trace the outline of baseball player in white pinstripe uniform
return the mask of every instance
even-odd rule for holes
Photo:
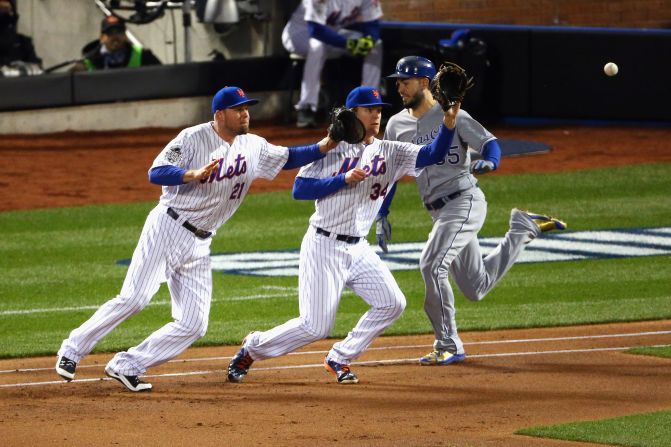
[[[150,181],[162,185],[162,193],[158,205],[149,213],[120,293],[101,307],[63,342],[58,354],[56,372],[68,381],[74,379],[76,366],[94,347],[96,343],[121,323],[144,308],[158,290],[161,282],[167,282],[172,300],[172,321],[156,331],[140,344],[114,356],[104,369],[107,375],[119,381],[131,391],[148,391],[152,386],[138,378],[149,368],[163,363],[177,356],[207,332],[212,289],[210,246],[213,235],[237,210],[247,193],[253,180],[259,178],[272,179],[282,170],[298,167],[323,157],[325,152],[335,147],[335,142],[327,138],[315,145],[289,148],[272,145],[262,138],[249,133],[249,106],[259,101],[250,98],[239,87],[224,87],[214,97],[212,103],[213,121],[185,129],[164,148],[154,161],[149,172]]]
[[[464,110],[460,110],[456,119],[456,133],[453,144],[444,160],[423,170],[416,178],[421,198],[433,221],[433,227],[420,259],[420,267],[426,288],[424,308],[434,329],[435,337],[434,350],[419,359],[422,365],[444,365],[465,360],[464,346],[457,331],[454,295],[448,279],[448,272],[468,300],[479,301],[498,283],[518,258],[528,243],[544,231],[566,228],[566,224],[558,219],[515,209],[511,211],[510,228],[501,242],[486,258],[482,258],[477,237],[486,217],[487,203],[474,174],[484,174],[497,169],[500,159],[500,149],[495,137]],[[442,110],[429,91],[429,82],[436,72],[435,65],[425,57],[409,56],[398,60],[395,73],[388,77],[396,79],[399,93],[406,108],[390,118],[385,131],[385,139],[400,141],[425,143],[434,139],[441,122]],[[391,227],[386,218],[394,187],[379,212],[377,229],[378,243],[386,252],[386,240],[390,237]],[[471,162],[469,147],[480,154],[481,158]]]
[[[442,125],[435,140],[426,146],[375,139],[379,131],[382,107],[388,105],[381,102],[379,90],[369,87],[356,87],[347,97],[346,106],[353,109],[366,130],[364,142],[357,144],[341,143],[324,158],[302,168],[294,183],[294,198],[315,201],[315,212],[310,219],[310,224],[301,246],[299,269],[299,300],[300,316],[265,332],[252,332],[246,338],[241,349],[229,364],[228,379],[238,383],[245,377],[253,361],[284,355],[314,341],[327,337],[332,330],[343,289],[347,286],[371,306],[345,339],[335,344],[325,358],[325,368],[334,375],[340,384],[357,383],[359,378],[350,370],[349,364],[361,355],[371,342],[400,316],[405,307],[405,298],[388,268],[365,239],[390,185],[405,175],[415,175],[417,170],[443,159],[451,142],[458,104],[445,112]]]
[[[380,34],[379,20],[383,14],[379,0],[303,0],[291,16],[282,33],[282,42],[287,51],[306,57],[301,85],[300,99],[296,106],[298,113],[297,127],[312,127],[316,126],[315,115],[318,103],[322,70],[327,59],[344,55],[349,55],[363,58],[361,85],[379,87],[380,83],[383,49]]]

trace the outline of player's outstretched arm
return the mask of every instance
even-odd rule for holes
[[[322,139],[318,144],[321,152],[324,154],[333,149],[337,146],[338,142],[337,142],[332,139],[331,139],[329,135],[328,135]]]
[[[151,183],[164,186],[174,186],[188,183],[194,180],[199,179],[208,178],[217,166],[220,160],[214,160],[207,165],[197,170],[187,170],[178,166],[172,165],[165,165],[152,168],[149,173],[149,179]]]
[[[336,147],[337,143],[332,140],[327,136],[318,143],[306,146],[293,146],[288,148],[288,159],[282,169],[285,170],[293,169],[304,166],[312,162],[323,158],[327,152]]]
[[[366,178],[366,172],[359,168],[356,168],[344,174],[340,174],[332,177],[322,178],[318,178],[296,177],[293,188],[292,193],[293,198],[297,200],[316,200],[327,196],[334,193],[349,184],[359,183]]]
[[[458,103],[445,111],[443,123],[436,138],[429,144],[421,147],[417,156],[415,168],[423,168],[430,165],[438,163],[443,160],[447,154],[452,142],[455,131],[456,123],[456,116],[459,109]]]
[[[198,169],[187,170],[183,176],[183,183],[188,183],[197,180],[203,180],[209,178],[212,172],[219,166],[220,160],[217,159],[212,161],[208,164]]]
[[[444,112],[444,118],[443,122],[445,126],[449,129],[454,129],[456,126],[456,121],[457,115],[460,109],[460,102],[457,102],[452,106],[445,111]]]

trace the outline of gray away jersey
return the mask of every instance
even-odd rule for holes
[[[470,159],[469,148],[481,153],[483,147],[489,141],[497,138],[492,134],[464,110],[460,110],[457,115],[455,136],[447,155],[443,161],[425,168],[418,174],[416,179],[419,189],[420,196],[425,203],[433,201],[457,191],[467,189],[476,184],[477,180],[469,173]],[[428,112],[418,119],[409,114],[408,109],[404,109],[390,118],[387,124],[384,136],[385,140],[403,141],[423,145],[430,144],[437,136],[445,114],[437,102]]]
[[[215,231],[233,215],[242,202],[253,180],[259,177],[271,180],[278,174],[288,159],[288,151],[286,147],[272,145],[262,138],[253,134],[237,135],[231,146],[218,136],[212,126],[212,122],[208,122],[185,129],[178,134],[158,155],[150,168],[171,165],[186,169],[199,169],[215,159],[220,160],[219,166],[208,179],[175,186],[163,186],[160,204],[171,207],[195,226],[206,231]]]
[[[370,145],[341,142],[323,158],[301,168],[297,177],[322,179],[335,176],[358,167],[368,172],[367,178],[358,184],[346,185],[336,192],[317,200],[315,204],[315,212],[310,219],[311,225],[339,234],[362,237],[366,236],[382,204],[389,186],[405,175],[414,175],[417,155],[421,146],[407,143],[375,139]]]

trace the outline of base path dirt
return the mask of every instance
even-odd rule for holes
[[[0,137],[0,151],[3,161],[0,171],[0,211],[79,205],[158,200],[161,188],[147,181],[147,171],[156,155],[181,129],[148,129],[137,131],[82,133],[64,133],[37,136],[13,135]],[[527,172],[549,172],[659,161],[671,162],[671,128],[560,127],[511,127],[491,128],[498,137],[542,142],[552,146],[552,151],[546,154],[506,158],[499,171],[490,175],[503,175]],[[325,129],[303,129],[274,125],[258,125],[251,130],[276,144],[288,145],[305,144],[318,141],[326,135]],[[251,192],[290,189],[297,170],[283,171],[274,181],[256,180]]]
[[[80,364],[75,382],[65,383],[53,371],[56,357],[0,361],[0,428],[3,446],[65,445],[70,446],[302,446],[331,445],[380,446],[494,446],[498,447],[591,445],[514,435],[515,431],[525,427],[614,417],[671,408],[671,360],[624,353],[627,347],[671,343],[671,320],[651,322],[463,333],[468,358],[463,363],[446,366],[419,366],[417,358],[431,349],[432,336],[380,337],[353,367],[360,379],[359,385],[340,385],[322,368],[322,361],[333,340],[314,343],[291,355],[255,363],[242,384],[227,383],[224,370],[237,347],[191,348],[176,360],[150,370],[151,392],[131,393],[116,382],[104,377],[103,369],[111,354],[90,355]]]

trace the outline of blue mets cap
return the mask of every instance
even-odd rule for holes
[[[245,104],[253,105],[259,102],[257,99],[251,99],[247,97],[245,93],[241,88],[233,86],[227,86],[218,91],[214,96],[212,102],[212,113],[214,114],[218,110],[222,110],[239,106]]]
[[[390,104],[382,102],[380,93],[378,89],[371,87],[362,86],[353,89],[348,95],[345,104],[347,108],[357,107],[380,106],[390,106]]]

